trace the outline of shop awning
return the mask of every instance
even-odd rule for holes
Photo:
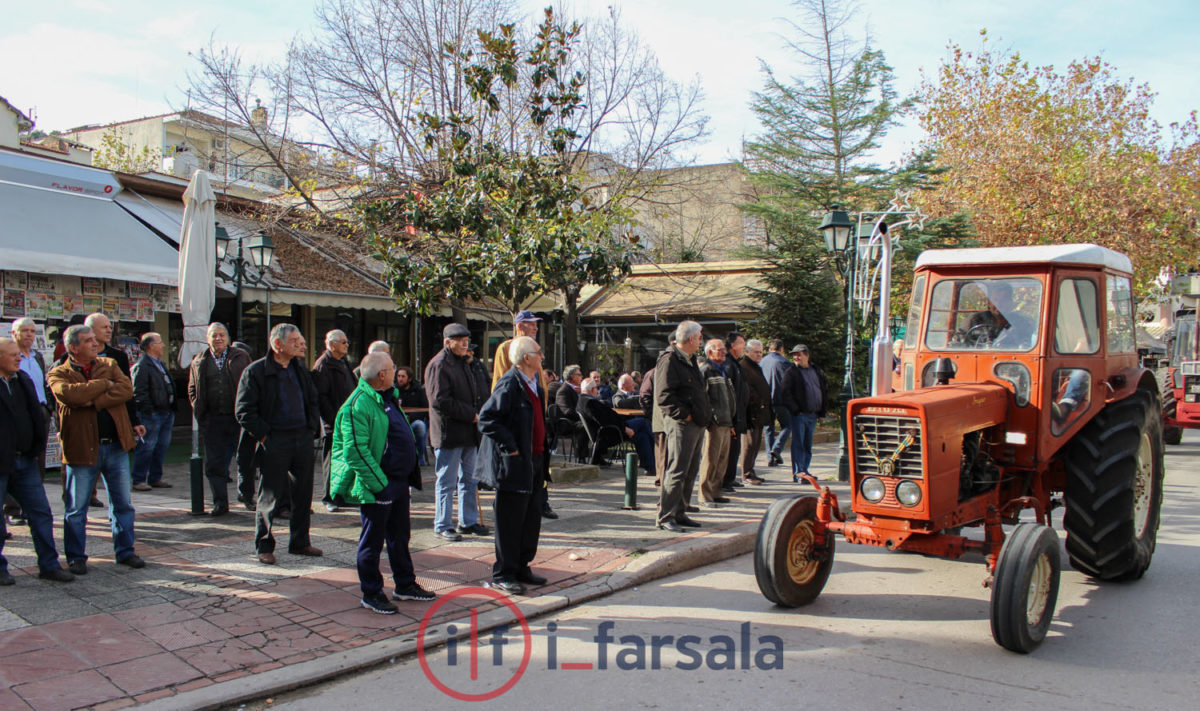
[[[118,279],[175,286],[178,278],[178,252],[166,242],[110,199],[0,181],[0,264],[4,269]]]
[[[588,319],[677,321],[682,318],[751,318],[757,314],[759,307],[754,290],[766,288],[763,272],[770,268],[766,262],[746,260],[740,261],[650,265],[637,265],[630,276],[618,285],[599,290],[580,304],[580,314]]]
[[[178,250],[184,206],[182,201],[142,195],[136,191],[124,190],[115,200],[117,204],[146,226],[158,233],[161,238],[165,238]]]

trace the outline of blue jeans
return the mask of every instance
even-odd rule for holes
[[[434,527],[436,532],[451,531],[455,529],[453,518],[453,499],[456,488],[458,495],[458,514],[459,524],[465,528],[478,524],[477,491],[475,478],[476,446],[435,449],[435,468],[436,472],[435,489],[436,501]]]
[[[120,561],[134,554],[134,509],[131,502],[131,484],[128,454],[122,449],[120,443],[99,444],[97,466],[66,466],[64,484],[66,511],[64,517],[64,552],[68,561],[87,560],[85,549],[85,534],[89,501],[98,476],[103,478],[108,500],[108,511],[116,560]]]
[[[59,569],[58,554],[53,542],[52,515],[35,457],[16,455],[12,474],[4,474],[0,469],[0,498],[7,493],[17,500],[30,527],[39,569],[45,571]],[[2,553],[4,543],[6,524],[4,516],[0,516],[0,572],[8,571],[8,563]]]
[[[802,413],[791,417],[790,426],[792,437],[791,447],[792,469],[792,474],[809,473],[812,455],[813,436],[816,424],[816,415],[812,413]]]
[[[136,484],[141,483],[155,483],[161,480],[163,475],[163,465],[171,437],[175,418],[173,412],[140,412],[139,416],[146,430],[143,441],[138,443],[133,454],[132,482]]]
[[[634,417],[626,420],[625,425],[634,431],[631,439],[643,469],[652,474],[657,474],[655,464],[653,445],[653,435],[650,424],[643,417]]]
[[[424,420],[412,420],[410,424],[416,444],[418,455],[418,464],[422,466],[426,465],[427,430],[428,426]]]
[[[791,431],[790,421],[791,416],[784,407],[773,408],[773,418],[765,427],[765,435],[766,447],[770,455],[780,456],[784,447],[788,442]],[[781,427],[777,435],[775,429],[776,419],[780,423]]]

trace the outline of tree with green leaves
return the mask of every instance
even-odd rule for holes
[[[582,103],[583,73],[569,70],[570,55],[580,26],[560,24],[550,8],[530,41],[522,44],[513,25],[503,25],[495,32],[479,32],[479,50],[446,47],[448,52],[458,52],[470,97],[465,109],[445,114],[422,112],[417,117],[426,142],[445,171],[446,179],[424,191],[408,190],[391,198],[361,203],[360,210],[379,258],[388,266],[385,277],[403,310],[428,315],[445,299],[499,304],[513,314],[538,294],[559,290],[567,296],[566,350],[572,352],[575,329],[570,327],[580,289],[586,284],[608,285],[628,275],[636,244],[621,234],[625,216],[613,199],[601,210],[571,168],[579,135],[572,122]],[[499,114],[515,106],[526,119],[504,142],[472,130],[478,123],[496,121]]]

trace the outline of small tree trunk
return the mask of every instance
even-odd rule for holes
[[[577,363],[579,358],[578,339],[578,289],[565,289],[564,298],[565,304],[563,325],[564,333],[564,351],[563,358],[564,365]]]

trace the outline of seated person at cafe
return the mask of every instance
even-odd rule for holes
[[[654,475],[653,437],[649,423],[642,417],[621,417],[599,395],[599,386],[596,381],[589,379],[582,382],[582,391],[579,397],[578,409],[580,416],[588,421],[589,426],[599,441],[595,450],[592,463],[599,465],[607,465],[604,455],[605,450],[620,443],[622,435],[633,443],[643,470],[649,475]]]

